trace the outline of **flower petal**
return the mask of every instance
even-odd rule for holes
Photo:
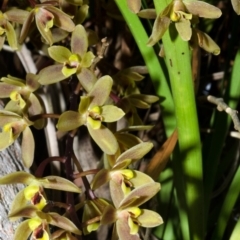
[[[105,103],[109,96],[112,88],[113,81],[111,77],[107,75],[106,75],[102,77],[95,83],[95,84],[92,89],[89,93],[88,96],[93,98],[89,106],[90,108],[94,106],[101,106]]]
[[[161,216],[157,213],[153,211],[145,209],[142,209],[142,213],[137,219],[139,222],[141,226],[148,228],[155,227],[161,225],[163,222],[163,220]]]
[[[102,125],[101,126],[99,129],[94,129],[88,124],[87,123],[88,130],[91,136],[96,143],[101,149],[104,153],[111,155],[112,155],[116,153],[118,148],[118,144],[115,137],[111,131],[109,129]]]
[[[22,142],[21,146],[22,150],[22,160],[25,167],[30,168],[33,162],[34,156],[35,147],[35,143],[33,135],[29,127],[26,127],[23,132],[22,137]]]
[[[155,9],[144,9],[140,11],[139,11],[137,15],[142,18],[151,19],[156,19],[157,16],[156,11]]]
[[[189,20],[183,18],[182,20],[181,18],[181,21],[176,22],[175,25],[178,32],[180,36],[184,41],[188,41],[190,40],[192,35],[192,31],[191,24]]]
[[[77,77],[79,80],[83,88],[88,92],[90,92],[92,89],[94,85],[97,81],[96,75],[91,71],[91,70],[84,68],[83,67],[79,73],[77,73]]]
[[[135,13],[135,14],[139,12],[141,8],[141,0],[133,0],[135,1],[131,0],[127,0],[127,5],[131,12]]]
[[[147,201],[155,195],[160,189],[160,184],[155,182],[151,182],[153,183],[148,183],[132,190],[129,194],[125,196],[123,200],[120,202],[119,207],[119,208],[123,209],[133,207],[137,207],[141,205]]]
[[[29,226],[28,221],[29,223],[29,220],[25,220],[25,221],[19,224],[15,232],[14,240],[24,240],[28,239],[32,231]]]
[[[71,17],[59,9],[55,7],[47,5],[46,9],[54,15],[54,25],[55,25],[60,28],[68,32],[72,32],[74,30],[75,26],[75,25],[71,19]]]
[[[80,113],[73,111],[65,111],[60,117],[57,124],[57,128],[61,131],[69,131],[77,128],[84,124],[85,124],[86,120]]]
[[[12,23],[11,25],[8,21],[5,27],[7,39],[10,46],[13,50],[17,50],[18,48],[18,43],[16,33],[12,25]]]
[[[48,213],[51,217],[50,224],[66,230],[67,231],[71,232],[77,235],[81,235],[81,231],[77,228],[75,224],[67,218],[60,215],[56,213],[50,212],[52,213]]]
[[[71,49],[74,54],[77,54],[82,57],[87,51],[88,45],[88,39],[87,34],[84,27],[80,24],[76,26],[72,34],[71,41]]]
[[[63,66],[62,64],[58,64],[56,65],[52,65],[42,69],[39,73],[39,83],[43,85],[53,84],[54,83],[59,82],[67,78],[67,77],[63,75],[62,70]]]
[[[122,110],[122,109],[119,108],[115,106],[111,105],[104,105],[102,108],[101,116],[103,117],[103,122],[113,122],[117,121],[122,118],[125,114]]]
[[[116,223],[116,229],[118,234],[119,240],[140,240],[139,236],[136,234],[132,235],[131,233],[130,235],[130,230],[129,226],[128,221],[127,219],[118,219]]]
[[[240,4],[239,0],[231,0],[232,5],[234,10],[237,14],[238,15],[240,15]]]
[[[143,142],[131,148],[123,153],[117,158],[116,162],[119,163],[126,159],[133,159],[131,160],[136,161],[140,159],[152,149],[153,145],[152,143],[148,142]]]
[[[220,17],[222,13],[220,9],[214,6],[203,1],[197,1],[187,0],[182,1],[184,2],[185,6],[189,13],[193,13],[191,14],[196,15],[199,17],[209,18],[211,19],[218,18]]]
[[[164,16],[163,18],[161,15],[162,14],[159,14],[154,22],[154,23],[151,36],[150,36],[148,41],[147,44],[148,46],[152,46],[156,44],[162,37],[168,28],[170,24],[170,21],[169,17]]]
[[[195,29],[194,32],[196,33],[198,40],[199,46],[205,50],[206,51],[211,53],[215,55],[219,55],[220,54],[220,50],[219,46],[215,43],[211,37],[205,33],[200,31],[200,30]]]
[[[51,58],[53,59],[57,62],[62,63],[66,63],[64,62],[68,61],[69,57],[73,54],[71,52],[68,48],[61,46],[52,46],[48,48],[48,52]]]

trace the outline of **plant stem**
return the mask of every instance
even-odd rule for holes
[[[165,60],[168,68],[175,107],[175,111],[177,122],[179,145],[179,152],[178,159],[173,159],[176,161],[181,161],[182,169],[182,176],[184,180],[184,186],[186,197],[186,204],[188,212],[188,220],[190,231],[190,239],[197,240],[203,240],[205,235],[204,226],[204,204],[203,199],[202,166],[201,146],[196,107],[195,101],[194,90],[192,79],[191,62],[189,47],[188,42],[184,42],[177,33],[172,23],[168,31],[164,34],[163,39],[164,51],[166,55]],[[155,6],[158,13],[162,10],[170,3],[165,0],[163,1],[154,0]],[[185,194],[182,191],[181,194]]]
[[[59,114],[49,113],[45,113],[43,114],[39,114],[31,116],[29,118],[30,121],[34,121],[44,118],[50,118],[57,119],[61,116]]]
[[[160,104],[162,108],[163,119],[166,131],[167,136],[170,136],[174,130],[176,125],[174,114],[174,107],[172,98],[170,90],[167,81],[167,73],[163,71],[166,67],[164,62],[161,58],[160,60],[152,47],[147,47],[146,44],[148,40],[148,36],[141,22],[138,17],[129,10],[127,4],[126,0],[115,0],[115,1],[125,20],[136,42],[147,67],[149,74],[154,85],[157,93],[160,97],[160,99],[164,99]]]

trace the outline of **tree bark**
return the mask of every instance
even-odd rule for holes
[[[8,218],[8,213],[10,209],[13,200],[15,196],[24,186],[23,184],[16,184],[12,185],[1,185],[0,188],[0,240],[14,240],[14,233],[16,228],[21,221],[10,222]],[[18,171],[28,171],[23,165],[21,159],[21,149],[18,141],[14,141],[16,142],[10,146],[10,147],[0,152],[0,178],[10,173]]]

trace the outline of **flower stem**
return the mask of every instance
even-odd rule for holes
[[[168,31],[164,35],[162,40],[164,45],[165,59],[168,68],[173,96],[175,107],[175,111],[177,122],[179,144],[178,159],[172,159],[177,162],[182,168],[174,170],[181,171],[185,192],[186,201],[187,211],[190,234],[190,239],[195,240],[203,240],[205,235],[204,226],[204,213],[203,188],[202,163],[201,146],[196,107],[195,100],[194,88],[192,80],[191,60],[189,46],[188,42],[184,42],[177,33],[173,24],[171,24]],[[166,7],[170,3],[166,0],[162,1],[154,0],[155,7],[158,13]],[[182,192],[178,192],[178,194],[185,194]]]

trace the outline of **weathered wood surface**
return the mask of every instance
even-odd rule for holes
[[[15,196],[24,186],[21,184],[17,184],[13,185],[0,185],[0,240],[13,240],[14,238],[14,232],[20,221],[10,222],[8,218],[8,213],[12,202]],[[16,142],[7,149],[0,152],[0,178],[6,175],[6,174],[22,170],[27,171],[24,167],[21,161],[21,150],[18,141],[14,141]]]

